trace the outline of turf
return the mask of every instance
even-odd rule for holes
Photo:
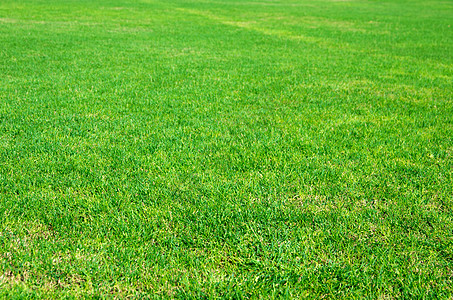
[[[133,0],[1,0],[0,5],[0,298],[292,298],[447,299],[453,297],[453,1],[364,0],[338,1],[296,0]]]

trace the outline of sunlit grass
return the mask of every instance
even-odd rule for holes
[[[453,162],[453,56],[453,4],[447,1],[135,1],[121,0],[71,1],[5,1],[0,2],[0,298],[128,297],[231,298],[450,298],[453,291]]]

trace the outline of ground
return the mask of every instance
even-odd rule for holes
[[[349,0],[243,0],[1,0],[0,13],[0,298],[373,298],[449,299],[453,292],[453,1]]]

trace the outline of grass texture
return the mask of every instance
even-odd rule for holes
[[[453,1],[422,0],[322,0],[1,0],[0,5],[0,298],[128,298],[231,299],[264,298],[451,299],[453,292]]]

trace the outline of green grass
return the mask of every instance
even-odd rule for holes
[[[449,299],[453,294],[453,1],[394,0],[390,1],[241,0],[1,0],[0,5],[0,298],[290,298]]]

